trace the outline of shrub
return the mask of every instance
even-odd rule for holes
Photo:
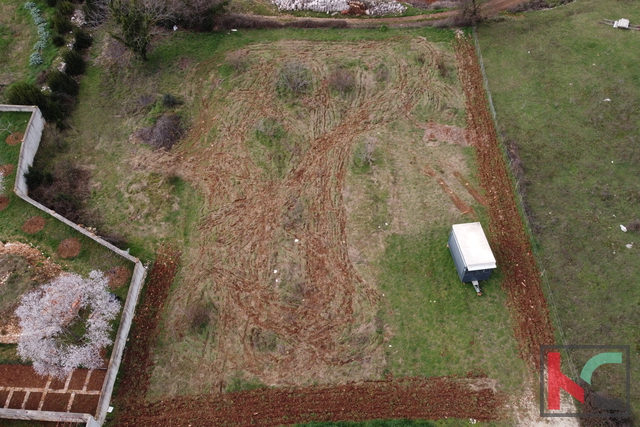
[[[181,118],[177,114],[171,113],[166,113],[159,117],[154,126],[149,128],[142,128],[136,131],[134,136],[157,149],[165,149],[170,150],[177,141],[183,136],[184,132]]]
[[[77,223],[88,224],[86,202],[90,195],[90,188],[91,172],[80,168],[75,164],[68,161],[62,161],[55,166],[53,173],[40,171],[36,169],[30,169],[26,175],[29,193],[34,199],[68,219]],[[29,179],[33,179],[33,185],[29,185]],[[34,174],[32,178],[28,177]]]
[[[75,9],[72,3],[66,0],[59,1],[56,7],[59,12],[63,15],[72,15]]]
[[[56,34],[52,37],[52,42],[54,46],[59,47],[60,47],[64,46],[66,42],[65,39],[62,35]]]
[[[331,73],[328,80],[331,90],[338,92],[342,95],[345,95],[353,91],[356,82],[354,74],[350,70],[343,68],[338,68]]]
[[[24,175],[26,182],[28,188],[36,188],[42,185],[49,185],[53,182],[53,178],[51,173],[47,172],[45,173],[38,169],[33,168],[33,166],[29,166],[28,170]]]
[[[86,64],[81,54],[74,50],[70,50],[65,52],[62,56],[63,60],[66,64],[66,73],[71,76],[75,76],[80,75],[84,73],[86,69]]]
[[[287,63],[281,68],[276,85],[277,93],[282,97],[296,97],[304,94],[310,91],[312,83],[312,79],[311,72],[305,64],[294,62]]]
[[[178,16],[178,20],[184,27],[198,31],[212,31],[215,18],[223,13],[226,6],[230,0],[184,0],[184,4],[179,6],[180,12]]]
[[[627,225],[627,229],[630,231],[640,232],[640,219],[636,219],[632,221]]]
[[[47,98],[35,84],[24,82],[19,82],[9,87],[6,93],[6,99],[9,104],[24,105],[35,105],[42,109],[47,103]]]
[[[65,118],[65,114],[69,112],[63,106],[59,104],[58,100],[49,98],[34,84],[26,82],[20,82],[10,86],[5,95],[9,104],[24,105],[35,105],[39,107],[46,121],[55,122],[59,121]]]
[[[73,32],[75,39],[74,46],[73,46],[75,50],[80,51],[90,47],[93,43],[93,39],[91,35],[86,31],[78,27],[73,28]]]
[[[66,74],[57,70],[52,70],[47,77],[47,84],[53,92],[58,92],[66,94],[72,96],[76,96],[79,91],[79,85],[73,78]]]
[[[69,18],[58,11],[56,11],[53,16],[51,20],[51,24],[55,31],[59,34],[64,34],[70,32],[72,29],[72,24]]]
[[[32,67],[37,66],[43,64],[43,59],[39,52],[32,52],[32,53],[29,58],[29,65]]]
[[[167,93],[162,96],[162,105],[166,108],[172,108],[176,106],[181,104],[181,101],[180,101],[174,96],[168,93]]]

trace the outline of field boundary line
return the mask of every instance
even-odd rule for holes
[[[509,157],[505,151],[505,136],[498,124],[497,114],[494,106],[480,46],[479,40],[477,34],[476,28],[474,25],[472,32],[484,85],[496,131],[505,158],[510,167],[509,173],[513,181],[517,196],[517,203],[526,228],[536,260],[540,263],[540,255],[533,238],[532,228],[528,217],[524,212],[524,198],[520,190],[520,182],[515,178],[511,172],[512,163]],[[547,299],[550,303],[553,311],[554,323],[559,333],[563,345],[568,345],[558,313],[558,310],[554,295],[547,278],[545,274],[546,269],[542,268],[541,279],[547,292],[548,297]],[[574,377],[578,376],[576,367],[570,354],[566,353],[569,363],[569,367]]]
[[[95,418],[88,414],[83,418],[78,418],[77,414],[46,411],[27,411],[0,409],[0,418],[20,419],[50,421],[68,421],[87,422],[87,427],[100,425],[104,423],[128,336],[131,326],[140,292],[148,270],[142,264],[139,259],[120,249],[34,200],[29,197],[25,174],[32,165],[40,143],[45,122],[40,109],[36,106],[8,105],[0,104],[0,112],[30,112],[31,116],[27,125],[21,145],[14,187],[15,194],[23,200],[60,221],[113,252],[131,262],[135,265],[126,299],[123,307],[119,326],[113,346],[106,374],[101,391]]]

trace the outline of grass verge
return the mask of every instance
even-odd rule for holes
[[[629,344],[632,350],[631,377],[639,375],[640,335],[636,326],[640,320],[640,292],[635,285],[640,274],[637,251],[640,234],[621,231],[620,225],[628,225],[637,218],[640,205],[640,189],[637,170],[640,152],[637,148],[638,114],[640,110],[639,70],[631,65],[634,61],[633,51],[640,47],[640,40],[635,32],[617,30],[599,23],[603,18],[616,19],[623,16],[634,22],[640,20],[640,7],[631,3],[585,1],[570,4],[554,10],[530,13],[520,18],[480,27],[478,32],[501,133],[512,157],[521,166],[519,179],[542,267],[553,295],[549,301],[568,344]],[[640,396],[638,383],[632,383],[632,409],[640,414]],[[578,369],[587,361],[576,358],[575,362]],[[612,385],[608,393],[617,394],[617,387]]]

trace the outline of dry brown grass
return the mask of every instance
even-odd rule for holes
[[[268,385],[286,384],[335,383],[380,377],[385,363],[376,317],[380,296],[373,277],[363,278],[351,261],[345,202],[345,178],[351,164],[353,146],[365,136],[381,132],[399,139],[421,141],[423,132],[415,126],[433,117],[450,123],[453,109],[464,105],[460,89],[441,80],[435,62],[440,49],[420,38],[401,41],[346,43],[330,49],[325,43],[289,41],[246,47],[252,66],[243,73],[232,76],[225,90],[216,89],[216,74],[211,64],[200,64],[200,73],[208,76],[206,83],[194,81],[192,91],[197,94],[208,87],[209,93],[202,93],[201,107],[190,133],[171,156],[158,156],[158,161],[204,191],[206,200],[205,220],[201,223],[192,249],[184,254],[179,290],[171,294],[165,326],[166,334],[157,351],[158,359],[152,380],[151,395],[221,391],[232,378],[257,379]],[[293,59],[310,70],[314,83],[312,90],[294,99],[277,97],[276,86],[280,65]],[[348,97],[332,94],[327,79],[334,64],[348,59],[368,66],[353,68],[355,83]],[[194,333],[182,314],[199,302],[218,307],[208,333]],[[263,142],[256,141],[255,128],[260,121],[275,116],[285,132]],[[384,86],[376,82],[376,64],[389,63]],[[270,173],[274,161],[284,161],[281,176]],[[425,64],[415,64],[414,52],[423,52]],[[389,126],[400,121],[398,136]],[[395,195],[398,210],[404,209]],[[443,53],[452,62],[451,53]]]

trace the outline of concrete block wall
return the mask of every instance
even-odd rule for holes
[[[28,420],[87,422],[86,427],[98,427],[104,423],[127,339],[131,326],[137,302],[147,271],[138,258],[132,256],[126,251],[121,250],[93,233],[67,219],[32,199],[28,195],[28,187],[24,175],[33,162],[39,146],[45,122],[38,107],[30,106],[4,105],[0,104],[0,112],[31,112],[31,117],[27,125],[21,147],[14,188],[16,195],[40,210],[53,217],[122,257],[130,261],[135,265],[128,293],[122,312],[120,324],[114,343],[100,397],[96,414],[81,414],[43,411],[33,411],[9,409],[0,409],[0,418],[4,418]]]

